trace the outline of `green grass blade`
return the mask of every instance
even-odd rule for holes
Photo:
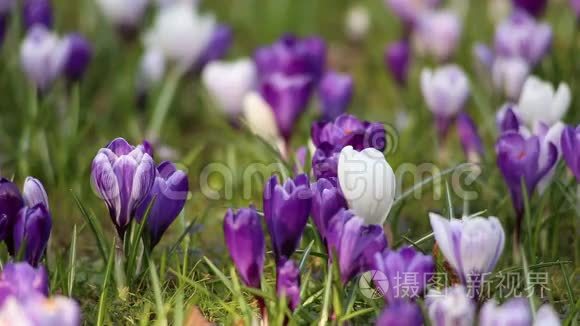
[[[70,297],[72,297],[72,293],[75,279],[76,269],[76,255],[77,233],[77,228],[76,223],[73,228],[73,235],[70,248],[70,254],[68,279],[67,294]]]
[[[138,223],[138,227],[136,232],[129,247],[126,276],[127,274],[129,278],[129,285],[134,280],[136,272],[136,266],[135,265],[137,256],[141,242],[143,233],[150,214],[151,209],[156,199],[157,198],[153,197],[146,210],[142,220]],[[149,250],[148,245],[143,241],[144,246],[145,246],[144,250]]]
[[[149,259],[149,265],[150,279],[154,294],[156,307],[157,319],[158,324],[162,325],[166,325],[168,324],[162,297],[161,288],[160,284],[155,265],[154,264],[153,259]]]
[[[113,265],[115,253],[114,246],[115,241],[114,239],[107,262],[107,265],[104,279],[101,291],[99,302],[98,312],[97,319],[97,326],[101,326],[104,325],[105,321],[106,307],[107,303],[108,287],[113,269]]]
[[[222,282],[230,291],[232,294],[236,294],[233,286],[230,280],[212,263],[208,258],[204,256],[204,260],[213,272]]]
[[[327,277],[324,290],[324,298],[319,325],[319,326],[323,326],[327,324],[329,313],[329,308],[332,290],[332,272],[330,267],[327,274]]]
[[[88,223],[95,237],[97,242],[97,246],[102,257],[103,261],[107,261],[108,254],[107,251],[106,241],[100,224],[96,217],[87,210],[78,197],[75,193],[71,192],[74,200],[78,207],[81,212],[81,214],[85,219]]]

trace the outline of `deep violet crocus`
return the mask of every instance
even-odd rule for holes
[[[353,93],[353,81],[351,75],[339,73],[332,71],[326,72],[321,81],[319,87],[319,95],[321,102],[322,116],[324,120],[333,120],[346,111],[352,99]]]
[[[541,15],[544,11],[546,8],[548,1],[549,0],[512,0],[512,3],[514,7],[525,11],[531,15],[537,17]]]
[[[0,240],[5,240],[10,249],[13,245],[12,236],[12,230],[20,210],[24,205],[24,201],[19,189],[14,183],[2,177],[0,180]]]
[[[407,40],[403,40],[395,42],[388,45],[385,51],[385,55],[384,59],[387,67],[391,73],[394,79],[398,84],[400,86],[405,86],[407,81],[409,65],[411,57],[411,53],[409,43]]]
[[[249,287],[260,288],[260,284],[264,266],[265,254],[265,240],[259,215],[252,205],[248,208],[242,208],[237,211],[228,208],[224,218],[224,236],[230,255],[239,274],[244,283]]]
[[[383,311],[377,320],[375,324],[377,326],[391,326],[395,325],[400,326],[418,326],[423,325],[423,318],[422,314],[421,309],[417,304],[410,302],[403,302],[397,302],[393,304],[388,305]]]
[[[311,201],[312,193],[307,175],[302,174],[292,179],[288,179],[283,184],[279,184],[277,176],[272,176],[266,184],[263,195],[263,207],[265,220],[269,231],[277,264],[289,259],[298,246],[309,216],[311,208]]]
[[[22,11],[22,16],[24,25],[26,29],[30,29],[32,27],[36,25],[41,25],[50,30],[53,26],[53,12],[51,0],[25,0]]]
[[[49,282],[47,272],[43,265],[36,268],[25,262],[21,262],[19,263],[7,263],[4,267],[0,276],[0,306],[2,306],[8,297],[14,297],[20,300],[25,300],[30,297],[37,295],[47,296],[49,291]]]
[[[14,249],[17,254],[23,245],[25,249],[25,258],[27,262],[36,267],[45,253],[52,228],[52,219],[48,210],[43,204],[38,204],[32,207],[25,207],[20,210],[18,217],[15,223],[13,232],[14,242]]]
[[[574,175],[580,184],[580,126],[577,127],[569,126],[563,130],[561,137],[561,143],[562,153],[565,161],[567,165]]]
[[[150,211],[146,223],[149,245],[151,249],[159,242],[162,236],[183,209],[188,195],[189,187],[187,176],[185,172],[177,169],[175,165],[169,161],[165,161],[158,165],[154,183],[151,189],[136,211],[135,217],[138,222],[141,222],[145,215],[148,207],[151,205]]]
[[[78,82],[82,77],[86,71],[92,58],[92,46],[85,37],[77,33],[72,33],[65,36],[64,39],[66,50],[66,57],[64,62],[63,73],[70,82]]]
[[[483,146],[481,138],[479,135],[477,127],[472,118],[465,112],[463,112],[458,115],[456,123],[458,135],[465,155],[470,163],[478,163],[480,159],[483,154]]]
[[[323,242],[326,243],[326,238],[327,228],[330,221],[340,209],[347,208],[347,203],[341,192],[336,178],[322,178],[311,184],[312,194],[312,212],[311,210],[312,219]]]
[[[295,310],[300,304],[300,270],[294,261],[289,260],[280,265],[277,269],[277,293],[280,297],[284,296],[286,299],[291,310]]]
[[[374,266],[374,260],[375,254],[384,251],[387,247],[387,241],[382,226],[376,225],[366,225],[363,219],[354,215],[350,210],[341,209],[331,221],[327,230],[327,239],[329,250],[333,257],[338,258],[338,263],[342,284],[345,284],[358,274],[371,270]]]
[[[125,230],[134,216],[136,210],[146,197],[153,186],[155,179],[155,165],[152,158],[139,147],[134,147],[122,138],[118,138],[109,143],[106,147],[99,150],[92,163],[91,181],[94,188],[104,201],[109,211],[110,216],[116,228],[120,238],[124,237]]]

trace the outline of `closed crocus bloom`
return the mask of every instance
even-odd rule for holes
[[[70,82],[76,82],[81,79],[87,69],[92,57],[92,46],[85,37],[77,33],[73,33],[64,37],[64,46],[66,49],[66,56],[64,64],[64,74]]]
[[[538,17],[539,16],[543,13],[545,9],[548,2],[548,0],[512,0],[512,3],[514,7],[525,11],[531,15]]]
[[[245,58],[230,62],[220,61],[213,61],[206,65],[202,73],[202,80],[206,88],[217,105],[229,116],[233,118],[237,117],[242,113],[243,107],[243,101],[246,95],[254,89],[257,80],[256,69],[252,60]]]
[[[493,62],[492,71],[492,77],[494,85],[498,90],[502,91],[505,96],[509,99],[515,101],[519,99],[524,83],[528,77],[530,72],[530,67],[526,61],[518,57],[499,57]]]
[[[352,7],[347,11],[345,19],[345,25],[346,33],[350,40],[355,41],[360,41],[365,39],[367,35],[370,28],[371,22],[369,12],[367,8],[361,5],[357,5]]]
[[[133,37],[136,32],[150,0],[96,0],[97,3],[103,14],[124,36]]]
[[[407,40],[402,40],[400,41],[394,42],[388,45],[385,51],[385,56],[384,60],[395,81],[401,86],[405,86],[407,81],[409,65],[411,57],[411,54],[409,44]]]
[[[159,242],[162,236],[183,209],[188,195],[189,187],[187,176],[185,172],[177,169],[173,163],[166,161],[158,165],[155,180],[152,187],[136,211],[135,218],[140,223],[152,201],[153,201],[146,223],[149,239],[149,244],[151,249]]]
[[[562,153],[567,165],[572,172],[575,176],[578,182],[580,183],[580,126],[577,127],[569,126],[563,130],[561,137],[561,141]]]
[[[180,69],[186,71],[192,68],[195,63],[206,49],[211,40],[216,27],[215,18],[211,15],[203,15],[197,11],[197,8],[186,3],[178,2],[177,3],[164,7],[160,10],[153,26],[145,36],[145,43],[148,47],[160,49],[165,57],[176,62]]]
[[[308,219],[310,213],[312,193],[307,175],[302,174],[292,179],[288,179],[282,184],[278,183],[278,177],[272,176],[266,184],[263,195],[263,205],[264,215],[272,241],[273,248],[277,263],[287,260],[294,252],[298,246]]]
[[[510,103],[505,103],[496,114],[496,123],[500,134],[509,131],[519,131],[522,124],[521,119],[518,114],[517,106]]]
[[[23,302],[25,314],[31,321],[32,325],[61,326],[79,326],[81,323],[81,312],[78,303],[73,299],[63,296],[57,295],[49,298],[37,297],[24,303]]]
[[[49,29],[53,28],[53,13],[52,4],[50,0],[25,0],[22,11],[23,18],[23,22],[26,29],[30,29],[34,26],[39,25]]]
[[[558,121],[562,120],[568,110],[571,100],[571,91],[567,83],[560,83],[556,91],[551,83],[543,81],[535,76],[530,76],[524,84],[518,105],[518,113],[525,123],[532,127],[537,122],[542,122],[546,124],[551,125]]]
[[[527,61],[530,65],[534,65],[540,62],[542,58],[546,55],[550,48],[552,40],[552,30],[548,24],[541,24],[536,22],[533,17],[520,10],[516,10],[515,12],[497,27],[494,44],[496,55],[506,57],[519,57]]]
[[[6,240],[8,246],[12,249],[12,229],[17,217],[19,211],[24,205],[24,201],[19,189],[14,183],[4,178],[0,178],[0,240]]]
[[[556,162],[558,154],[556,146],[550,143],[546,145],[546,149],[542,151],[542,143],[539,137],[535,135],[527,137],[517,132],[512,131],[502,134],[496,143],[497,164],[511,193],[513,205],[520,224],[524,208],[524,201],[522,189],[522,179],[528,196],[532,195],[538,183],[550,170]]]
[[[125,230],[133,217],[137,208],[143,201],[153,186],[156,174],[154,160],[139,147],[135,147],[129,144],[122,138],[116,138],[107,147],[99,150],[92,163],[91,181],[94,188],[105,202],[112,220],[120,237],[123,238]]]
[[[283,263],[277,269],[277,293],[279,297],[285,296],[289,306],[292,311],[298,307],[300,303],[300,271],[298,267],[294,261],[288,260]]]
[[[52,83],[61,73],[66,59],[66,51],[62,41],[55,35],[42,26],[36,25],[29,30],[21,45],[20,52],[20,58],[22,67],[29,81],[35,85],[40,91],[45,91],[50,87]]]
[[[417,304],[409,302],[397,302],[393,304],[389,304],[383,311],[377,320],[375,324],[377,326],[419,326],[423,325],[423,318],[422,314],[421,309]]]
[[[473,289],[477,290],[483,284],[482,279],[486,273],[492,272],[502,253],[505,242],[505,234],[502,226],[496,217],[482,218],[484,217],[465,217],[462,219],[448,219],[434,213],[430,213],[429,216],[435,239],[439,248],[447,261],[456,272],[464,284],[473,285]]]
[[[470,91],[469,80],[461,68],[456,65],[447,65],[433,71],[429,69],[423,69],[421,76],[421,87],[422,93],[428,108],[434,114],[439,136],[444,138],[453,119],[464,107],[469,97]]]
[[[25,258],[27,262],[36,267],[45,253],[52,226],[52,220],[48,209],[42,204],[38,204],[32,207],[25,207],[19,211],[18,217],[14,226],[14,249],[17,254],[21,246],[25,245]]]
[[[251,131],[274,147],[282,151],[283,149],[283,141],[280,134],[273,111],[269,104],[261,97],[259,93],[252,91],[245,95],[243,102],[243,115]]]
[[[391,303],[402,300],[403,301],[414,299],[423,295],[423,291],[426,287],[431,276],[435,271],[435,264],[432,257],[421,253],[409,246],[401,248],[397,251],[386,250],[382,253],[375,254],[375,269],[385,275],[386,279],[375,281],[375,285],[379,288],[386,299]],[[413,277],[413,281],[411,285],[405,281],[409,277]]]
[[[396,182],[395,175],[391,167],[386,160],[383,153],[373,148],[368,148],[361,151],[356,151],[351,146],[347,146],[340,152],[338,167],[338,178],[342,192],[348,203],[349,208],[353,210],[355,214],[363,219],[366,224],[373,224],[382,225],[386,219],[393,203],[396,192]]]
[[[43,204],[48,211],[49,208],[48,197],[46,192],[42,184],[38,179],[31,177],[27,177],[25,180],[22,193],[25,205],[28,207],[32,207],[38,204]]]
[[[346,111],[352,99],[353,93],[353,81],[350,75],[338,73],[333,71],[326,72],[319,85],[319,94],[322,106],[323,119],[328,120],[333,120]]]
[[[545,304],[540,307],[536,313],[535,320],[533,326],[560,326],[561,322],[558,315],[551,305]]]
[[[527,298],[513,298],[499,306],[494,299],[487,301],[483,306],[479,314],[479,321],[478,325],[483,326],[496,326],[500,325],[509,326],[528,326],[532,324],[532,313]]]
[[[263,98],[269,105],[274,113],[275,119],[281,134],[286,141],[290,139],[295,124],[298,119],[306,109],[313,89],[313,80],[306,75],[287,76],[282,74],[277,73],[272,75],[263,81],[260,87],[260,92]]]
[[[265,252],[265,240],[259,215],[252,205],[248,208],[243,208],[235,212],[231,209],[226,212],[224,220],[224,237],[229,253],[240,276],[244,283],[249,287],[260,288],[260,284],[264,266]]]
[[[420,15],[425,12],[434,9],[439,5],[440,1],[438,0],[385,0],[385,2],[398,17],[406,24],[411,25],[415,24]]]
[[[460,19],[454,12],[441,10],[423,13],[418,22],[416,33],[416,42],[419,51],[428,55],[432,56],[440,62],[448,61],[453,56],[458,45],[461,36],[462,24]]]
[[[533,134],[538,136],[540,143],[540,160],[539,162],[540,166],[544,166],[551,157],[552,146],[556,148],[556,162],[558,162],[562,156],[561,139],[562,134],[566,126],[561,122],[557,122],[550,127],[543,123],[535,123],[533,130]],[[556,164],[554,163],[545,175],[541,177],[538,183],[538,190],[540,194],[543,194],[544,192],[551,183],[556,171]]]
[[[342,195],[338,186],[336,178],[325,179],[324,177],[315,182],[311,186],[313,195],[312,198],[312,211],[311,213],[313,221],[316,226],[321,239],[326,243],[326,238],[327,228],[330,221],[340,209],[347,208],[346,201]]]
[[[202,70],[206,64],[214,60],[217,60],[225,56],[227,52],[231,46],[232,42],[232,32],[230,27],[226,25],[217,25],[213,32],[210,40],[206,47],[200,55],[196,61],[193,68],[194,72],[198,72]]]
[[[323,144],[327,143],[337,151],[339,152],[346,146],[351,146],[356,150],[362,150],[366,148],[375,148],[380,151],[384,151],[386,144],[386,132],[383,124],[378,122],[362,121],[352,115],[346,114],[342,114],[333,121],[313,123],[311,130],[311,136],[314,146],[318,148]]]
[[[472,326],[475,319],[475,312],[476,308],[472,299],[468,297],[465,287],[461,285],[454,285],[456,286],[444,289],[442,293],[431,289],[426,299],[426,302],[429,318],[433,326]]]
[[[25,262],[21,262],[19,263],[9,263],[5,265],[0,276],[0,306],[2,306],[9,297],[14,297],[21,301],[37,295],[47,296],[49,291],[49,284],[48,275],[44,266],[39,266],[36,268]]]
[[[376,254],[384,251],[387,247],[387,243],[382,226],[376,225],[365,225],[365,221],[361,218],[356,216],[349,210],[341,209],[332,219],[327,229],[327,241],[329,253],[334,257],[338,258],[339,269],[341,277],[341,281],[345,284],[357,275],[368,271],[374,268],[374,258]]]
[[[472,118],[465,112],[463,112],[458,115],[457,120],[457,130],[462,147],[465,155],[469,161],[475,163],[479,162],[481,157],[483,154],[483,146],[481,138],[479,135],[477,127]]]

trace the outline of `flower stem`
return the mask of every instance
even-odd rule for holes
[[[182,75],[181,70],[173,69],[169,74],[165,82],[153,112],[153,114],[146,134],[147,138],[153,141],[157,140],[160,134],[162,127],[167,115],[174,96],[177,89],[178,83]]]
[[[125,269],[125,259],[123,241],[120,237],[115,237],[115,280],[116,280],[119,297],[123,300],[125,300],[127,295],[128,289],[126,285],[126,277],[124,267]]]
[[[36,118],[38,110],[38,95],[37,91],[35,87],[31,88],[31,93],[29,97],[28,113],[25,117],[23,132],[22,136],[20,140],[19,149],[19,167],[22,178],[29,175],[29,161],[30,141],[33,128]]]

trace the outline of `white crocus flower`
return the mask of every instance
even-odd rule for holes
[[[550,126],[559,121],[565,116],[569,107],[571,100],[571,92],[569,86],[565,83],[560,83],[556,91],[552,84],[544,81],[535,76],[530,76],[524,84],[518,105],[518,113],[527,125],[532,126],[537,122],[542,122]]]
[[[343,147],[339,157],[338,168],[338,177],[341,189],[350,209],[352,209],[356,215],[364,219],[366,224],[375,224],[382,225],[386,219],[394,201],[396,190],[396,179],[393,170],[386,160],[383,153],[374,148],[367,148],[359,152],[354,150],[352,146]]]
[[[345,25],[346,33],[349,38],[354,41],[360,41],[366,38],[370,28],[370,23],[371,23],[368,10],[365,6],[357,5],[349,9],[346,15],[345,21]]]
[[[218,61],[213,61],[207,64],[202,73],[202,81],[215,102],[225,112],[229,115],[234,117],[240,114],[242,110],[242,105],[244,98],[255,86],[257,78],[257,73],[255,65],[249,57],[232,62]]]
[[[117,26],[121,26],[134,27],[139,23],[149,2],[148,0],[96,0],[102,12],[110,22]]]
[[[530,68],[526,61],[517,57],[506,58],[498,57],[494,62],[492,66],[492,76],[493,82],[496,88],[504,93],[510,100],[517,100],[519,97],[524,83],[530,72]]]
[[[421,89],[426,103],[429,109],[436,115],[444,117],[449,117],[453,116],[462,110],[470,94],[469,80],[461,68],[456,65],[447,65],[435,70],[424,68],[421,74]]]
[[[272,108],[269,105],[257,92],[253,91],[245,95],[243,102],[243,114],[249,128],[252,132],[277,149],[282,153],[284,153],[284,143],[280,135]]]

